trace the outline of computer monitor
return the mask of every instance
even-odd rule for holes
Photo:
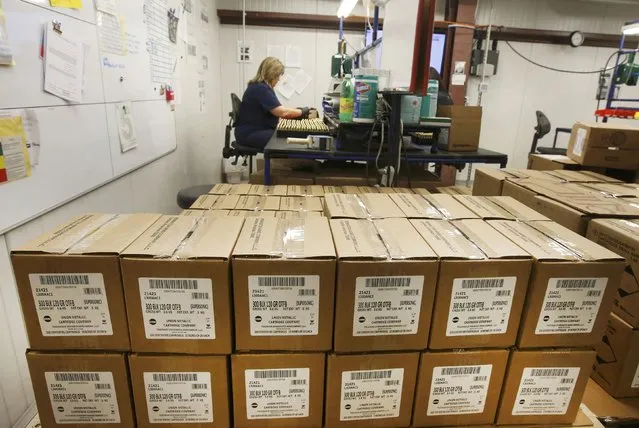
[[[442,75],[445,57],[446,41],[447,36],[445,32],[443,33],[434,33],[432,39],[431,52],[430,65],[437,70],[440,75]],[[373,30],[366,28],[366,46],[368,46],[373,42],[372,38]],[[378,38],[382,36],[384,30],[378,30]]]

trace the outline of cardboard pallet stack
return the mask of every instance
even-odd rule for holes
[[[210,215],[82,215],[13,253],[13,263],[32,348],[28,360],[43,426],[112,424],[116,426],[284,427],[361,426],[409,427],[483,425],[557,425],[573,423],[595,357],[594,346],[601,340],[625,263],[619,256],[552,222],[511,198],[394,193],[324,193],[324,216],[264,216]],[[243,188],[228,187],[222,197],[245,197]]]

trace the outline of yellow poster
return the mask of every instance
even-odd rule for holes
[[[31,169],[29,155],[26,142],[26,138],[22,121],[22,117],[18,117],[0,118],[0,184],[2,184],[31,176]]]
[[[68,8],[77,9],[81,9],[83,6],[82,0],[50,0],[50,2],[51,6],[55,7]]]

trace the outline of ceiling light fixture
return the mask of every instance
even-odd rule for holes
[[[358,1],[359,0],[342,0],[342,1],[337,12],[337,17],[340,18],[345,18],[349,17],[352,12]]]

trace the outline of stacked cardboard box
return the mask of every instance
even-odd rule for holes
[[[152,214],[118,215],[101,214],[89,214],[79,216],[30,242],[12,253],[12,261],[31,348],[26,355],[41,421],[44,426],[87,426],[97,423],[106,423],[125,428],[133,426],[135,421],[131,399],[130,386],[125,352],[130,351],[129,330],[126,314],[124,292],[120,272],[119,254],[138,236],[146,230],[159,216]]]

